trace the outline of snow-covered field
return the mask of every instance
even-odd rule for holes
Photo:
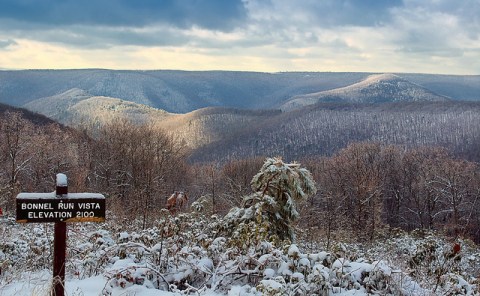
[[[462,245],[461,256],[448,258],[451,242],[442,237],[429,234],[400,234],[372,245],[335,243],[328,251],[323,249],[320,240],[314,252],[310,241],[308,253],[299,238],[299,243],[278,248],[266,242],[251,246],[245,250],[231,245],[224,236],[213,239],[206,230],[218,222],[218,218],[193,217],[184,214],[174,218],[167,215],[158,221],[158,226],[135,232],[135,223],[121,227],[115,224],[101,224],[87,223],[69,224],[69,237],[66,290],[66,295],[207,295],[368,295],[375,293],[398,295],[478,295],[478,280],[473,279],[480,269],[480,254],[478,248],[467,241],[459,241]],[[45,224],[22,225],[3,222],[0,227],[0,263],[2,267],[0,278],[0,296],[48,295],[51,283],[51,271],[52,227]],[[411,262],[417,262],[413,271]]]

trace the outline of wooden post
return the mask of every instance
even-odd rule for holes
[[[54,247],[53,270],[53,283],[52,296],[64,296],[65,280],[65,269],[66,247],[67,231],[67,227],[65,222],[55,222],[54,229]],[[56,174],[56,197],[59,198],[65,197],[68,193],[68,188],[67,179],[66,175],[62,174]]]

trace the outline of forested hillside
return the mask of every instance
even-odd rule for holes
[[[480,224],[478,206],[480,177],[478,163],[460,159],[442,148],[389,145],[369,142],[353,143],[327,157],[315,156],[295,158],[303,164],[285,162],[280,158],[246,158],[221,162],[187,163],[190,152],[184,142],[153,125],[133,123],[123,119],[115,119],[109,124],[80,133],[54,123],[41,125],[12,110],[0,115],[0,165],[5,168],[0,175],[0,206],[3,210],[0,228],[3,234],[0,240],[0,291],[8,294],[18,290],[48,293],[48,280],[32,277],[51,267],[52,228],[48,225],[21,225],[13,223],[15,195],[20,192],[50,192],[55,185],[54,176],[59,170],[67,174],[71,192],[100,192],[107,197],[107,222],[103,224],[70,226],[67,291],[92,291],[109,295],[131,292],[165,296],[186,295],[193,292],[203,295],[238,293],[246,296],[299,294],[340,295],[378,293],[382,294],[429,295],[437,294],[474,295],[478,292],[478,249],[473,242],[480,242]],[[167,206],[167,198],[175,192],[182,194],[186,202]]]
[[[480,104],[472,102],[418,102],[416,103],[363,104],[321,104],[296,111],[284,113],[242,133],[204,147],[196,151],[191,158],[195,160],[210,160],[248,157],[262,155],[281,155],[288,159],[296,159],[310,155],[331,155],[340,149],[346,147],[349,143],[363,141],[370,141],[409,147],[432,146],[439,146],[447,148],[455,154],[472,160],[480,160],[477,147],[480,140],[480,128],[477,123],[480,119]]]

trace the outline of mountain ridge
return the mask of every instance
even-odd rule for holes
[[[54,96],[75,88],[81,89],[94,96],[111,97],[131,101],[175,113],[184,113],[206,107],[226,107],[244,109],[275,109],[295,96],[341,88],[358,82],[375,73],[347,72],[283,72],[277,73],[218,71],[191,71],[159,70],[145,71],[123,70],[88,69],[86,70],[30,70],[0,71],[0,102],[15,106],[20,106],[41,98]],[[480,76],[437,75],[433,74],[402,74],[397,75],[441,95],[457,100],[480,100]]]
[[[282,105],[281,109],[286,111],[321,102],[339,102],[362,103],[380,103],[406,101],[446,101],[451,99],[447,97],[439,95],[421,86],[399,76],[394,74],[375,74],[367,77],[362,81],[343,87],[330,90],[307,94],[297,95]]]

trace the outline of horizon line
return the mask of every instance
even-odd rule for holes
[[[0,68],[0,71],[89,71],[93,70],[106,71],[120,71],[143,72],[156,72],[160,71],[171,72],[227,72],[250,73],[276,74],[291,73],[354,73],[377,74],[404,74],[427,75],[463,76],[480,76],[480,74],[460,74],[446,73],[424,72],[407,72],[385,71],[336,71],[330,70],[330,71],[296,70],[289,71],[289,70],[269,72],[271,71],[240,70],[215,69],[207,70],[197,70],[175,69],[117,69],[96,67],[90,68]]]

